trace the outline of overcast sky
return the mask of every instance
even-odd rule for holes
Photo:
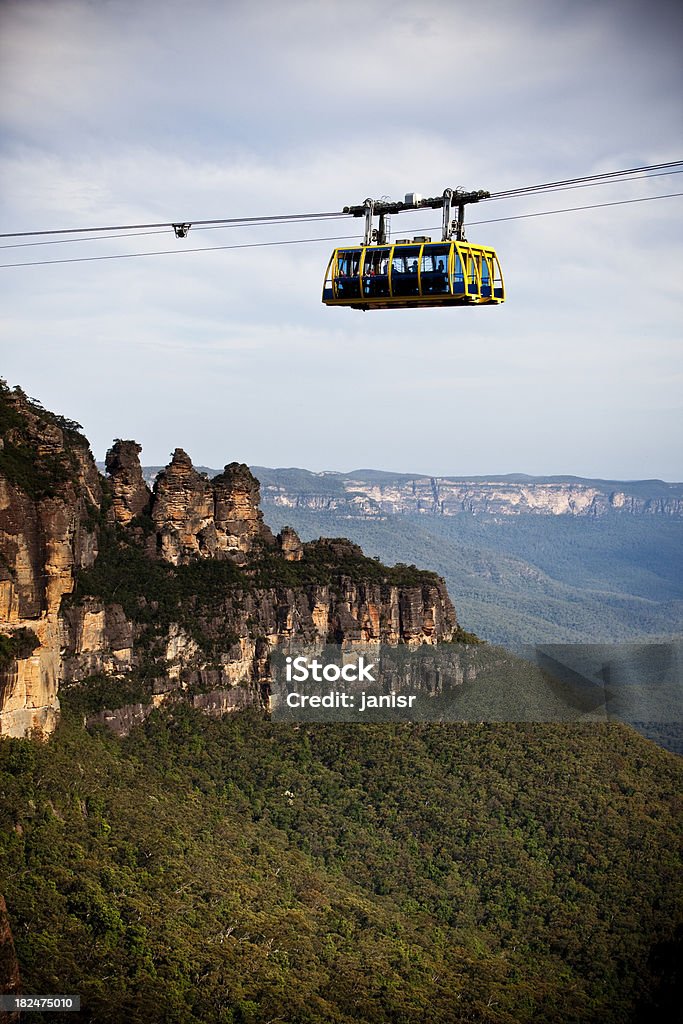
[[[505,274],[509,301],[496,308],[360,312],[321,305],[321,281],[334,241],[272,247],[185,252],[200,247],[359,234],[360,223],[347,220],[253,229],[193,230],[183,242],[171,234],[2,248],[0,264],[172,249],[167,255],[0,269],[3,320],[1,374],[52,409],[81,421],[99,459],[116,436],[139,440],[146,464],[165,463],[175,446],[185,447],[195,463],[218,467],[228,462],[343,470],[364,467],[435,474],[564,473],[598,477],[683,479],[683,408],[680,197],[526,219],[473,223],[548,210],[683,192],[681,174],[470,207],[468,238],[497,247]],[[437,195],[447,186],[500,190],[683,158],[681,126],[683,15],[672,2],[483,0],[475,4],[442,0],[241,2],[200,0],[0,0],[0,232],[340,210],[369,196]],[[440,212],[395,218],[394,235],[439,230]]]

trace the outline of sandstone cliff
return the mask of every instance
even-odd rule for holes
[[[78,425],[47,412],[19,391],[2,390],[0,396],[3,436],[0,465],[0,655],[0,732],[21,737],[34,730],[46,736],[56,727],[60,687],[70,686],[85,711],[128,707],[120,716],[126,728],[160,702],[181,692],[198,706],[217,712],[263,700],[268,678],[268,651],[291,640],[315,644],[433,644],[453,638],[458,623],[442,579],[408,566],[388,568],[364,556],[360,548],[343,539],[304,543],[287,527],[275,538],[262,519],[258,481],[244,464],[232,463],[211,480],[195,470],[187,453],[178,448],[150,491],[143,478],[136,441],[117,440],[106,456],[107,479],[101,478]]]
[[[3,389],[0,395],[2,423],[2,447],[0,451],[0,629],[7,637],[29,628],[39,640],[36,649],[27,657],[16,659],[0,668],[0,732],[23,736],[34,729],[46,733],[52,731],[59,708],[58,691],[61,661],[61,601],[73,589],[75,571],[92,565],[97,555],[97,534],[95,514],[99,511],[102,496],[100,479],[87,443],[78,430],[78,425],[47,412],[20,392]]]
[[[648,515],[683,518],[683,485],[652,481],[621,482],[597,481],[567,478],[482,478],[464,479],[440,477],[397,475],[363,470],[352,474],[325,473],[315,474],[300,470],[280,470],[255,467],[254,471],[261,481],[265,503],[287,508],[323,511],[351,517],[377,519],[396,514],[417,514],[435,516],[479,515],[502,516],[538,515],[555,516],[602,517],[611,514]]]

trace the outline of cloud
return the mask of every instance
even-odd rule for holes
[[[613,476],[633,458],[629,475],[682,475],[672,428],[679,404],[680,244],[673,220],[680,199],[475,226],[475,221],[681,190],[670,177],[473,207],[469,236],[499,247],[510,297],[501,309],[364,314],[323,308],[319,293],[332,242],[190,253],[189,248],[361,234],[359,220],[203,231],[195,225],[184,242],[166,234],[0,250],[0,263],[171,249],[171,255],[5,270],[4,373],[48,404],[84,422],[100,455],[114,436],[137,436],[152,463],[181,443],[201,462],[217,465],[234,458],[323,469],[365,464],[449,472],[467,444],[468,471],[544,470]],[[456,3],[246,3],[25,0],[3,6],[1,206],[5,231],[335,210],[371,195],[439,194],[446,185],[500,189],[675,158],[671,127],[678,115],[680,84],[676,18],[662,3],[642,25],[636,3],[485,3],[471,11]],[[393,230],[439,229],[439,213],[404,215]],[[646,416],[657,400],[668,414]]]

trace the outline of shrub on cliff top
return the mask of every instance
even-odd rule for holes
[[[80,432],[81,425],[72,420],[45,410],[37,400],[29,398],[19,387],[10,392],[5,381],[0,380],[0,433],[3,442],[0,451],[0,472],[12,483],[34,499],[55,496],[64,485],[75,478],[76,462],[73,447],[87,448],[88,442]],[[63,446],[51,452],[42,452],[40,459],[36,458],[36,442],[41,430],[57,427],[62,433]]]

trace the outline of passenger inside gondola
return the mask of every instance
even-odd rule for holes
[[[398,246],[394,248],[391,264],[392,295],[398,297],[415,296],[419,295],[417,268],[417,256],[419,252],[419,246],[413,245],[409,246]]]
[[[369,298],[387,297],[389,293],[388,271],[389,249],[367,249],[363,266],[363,295]]]
[[[351,299],[360,297],[360,289],[358,277],[360,262],[360,253],[356,252],[347,252],[341,251],[338,256],[336,279],[336,296],[340,299]]]
[[[431,295],[447,294],[450,290],[446,272],[448,253],[450,246],[437,246],[426,248],[423,252],[421,271],[422,295]]]

